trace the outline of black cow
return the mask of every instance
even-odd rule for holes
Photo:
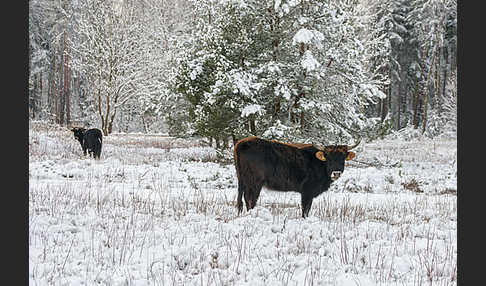
[[[270,141],[252,136],[241,140],[234,146],[234,157],[238,183],[237,209],[240,214],[242,210],[242,197],[244,197],[247,211],[254,208],[258,199],[263,186],[271,190],[286,192],[293,191],[301,194],[302,217],[307,217],[312,204],[313,199],[328,189],[331,183],[340,177],[344,169],[345,160],[352,160],[355,156],[355,152],[348,151],[357,146],[359,142],[353,146],[339,145],[317,147],[312,144],[294,143],[284,143],[276,141]]]
[[[90,129],[86,130],[85,128],[79,128],[75,127],[70,130],[74,133],[74,138],[79,141],[83,150],[84,155],[86,155],[88,150],[88,153],[96,159],[100,159],[101,152],[102,146],[102,133],[99,129],[95,128]]]

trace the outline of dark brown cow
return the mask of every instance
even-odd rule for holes
[[[100,159],[100,157],[102,146],[102,131],[96,128],[88,129],[75,127],[70,130],[74,133],[74,138],[80,142],[84,155],[86,156],[88,152],[90,156],[92,156],[96,159]]]
[[[234,146],[234,157],[238,183],[238,189],[237,206],[239,214],[243,208],[242,198],[244,197],[247,211],[254,208],[259,197],[262,187],[272,190],[285,192],[293,191],[301,194],[302,217],[307,217],[312,204],[313,199],[329,188],[330,184],[338,178],[343,173],[345,160],[352,160],[355,156],[355,152],[348,151],[357,146],[359,142],[353,146],[337,145],[318,147],[312,144],[296,143],[285,143],[267,140],[252,136],[241,140]]]

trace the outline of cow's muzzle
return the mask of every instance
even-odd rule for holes
[[[333,171],[331,174],[331,180],[335,181],[336,180],[339,178],[342,173],[342,171]]]

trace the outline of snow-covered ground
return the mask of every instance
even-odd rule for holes
[[[237,182],[233,165],[218,164],[216,150],[200,146],[195,142],[171,139],[161,135],[115,134],[104,137],[102,155],[99,161],[82,156],[82,149],[69,130],[32,122],[29,129],[29,275],[30,285],[339,285],[457,285],[457,189],[456,140],[445,138],[432,140],[420,137],[403,139],[398,136],[371,142],[364,142],[356,149],[357,157],[348,163],[342,177],[332,185],[329,191],[315,199],[308,219],[301,219],[300,195],[296,193],[281,193],[263,190],[256,208],[238,215],[235,206]]]

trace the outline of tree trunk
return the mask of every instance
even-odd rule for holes
[[[400,130],[401,126],[400,121],[401,123],[400,113],[401,115],[401,95],[400,84],[398,85],[397,94],[397,109],[398,107],[397,113],[396,130]]]
[[[441,92],[440,85],[440,71],[439,73],[440,67],[440,57],[441,59],[440,52],[440,46],[439,48],[439,55],[436,62],[435,67],[435,71],[434,90],[434,100],[433,105],[435,110],[439,113],[439,107],[441,94],[439,93]]]
[[[444,64],[443,71],[442,88],[441,86],[442,92],[442,99],[448,98],[446,93],[447,93],[446,89],[447,79],[448,74],[447,73],[448,64],[447,59],[447,55],[444,56],[445,63]],[[439,112],[442,112],[443,110],[443,105],[442,103],[439,107]],[[446,52],[444,53],[447,53],[447,49],[446,47]]]
[[[428,80],[426,80],[426,84],[425,82],[426,87],[421,87],[419,91],[417,93],[417,112],[416,125],[418,129],[419,121],[419,114],[418,116],[419,111],[423,105],[423,100],[422,102],[421,98],[424,98],[425,101],[425,96],[428,92],[427,91]],[[427,52],[428,45],[425,45],[422,52],[421,59],[421,80],[423,80],[422,78],[425,73],[425,60]],[[424,109],[426,108],[425,106]]]
[[[249,122],[250,132],[252,135],[256,135],[256,126],[255,121],[254,119],[250,119]]]
[[[305,112],[303,111],[301,111],[300,116],[300,125],[301,131],[305,130]]]
[[[52,85],[53,79],[53,75],[52,77],[53,71],[51,67],[49,70],[47,82],[48,86],[47,87],[47,113],[49,119],[52,120],[52,112],[53,100],[52,95],[53,83]]]
[[[228,149],[229,143],[229,137],[224,136],[222,140],[223,140],[223,148],[224,150]]]
[[[108,123],[108,134],[111,134],[113,130],[113,123],[115,118],[116,112],[116,110],[114,110],[112,115],[111,115],[110,119]]]
[[[389,96],[383,99],[382,98],[381,105],[381,121],[382,123],[385,119],[387,115],[388,111],[388,103],[390,95],[387,95]]]
[[[144,115],[141,115],[142,124],[144,129],[144,133],[148,133],[148,129],[147,124],[145,120]]]
[[[272,8],[268,8],[268,11],[270,15],[270,33],[274,38],[272,42],[272,60],[276,63],[278,59],[279,47],[279,39],[277,36],[276,30],[279,25],[279,18],[275,16],[274,16]],[[274,122],[278,119],[281,107],[280,98],[281,97],[278,96],[274,97],[275,101],[273,105],[274,112],[273,112],[271,120]],[[272,90],[274,90],[277,84],[277,80],[272,83]]]
[[[387,101],[388,111],[392,113],[393,116],[392,103],[392,95],[391,84],[390,86],[389,97]]]
[[[53,59],[53,91],[55,102],[55,123],[59,123],[59,100],[57,92],[57,83],[56,79],[57,75],[56,68],[56,43],[54,40],[53,46],[53,50],[54,54]]]
[[[78,99],[79,115],[83,119],[87,117],[87,113],[84,107],[86,103],[86,93],[85,89],[84,82],[81,77],[82,76],[78,74],[75,80],[75,84],[72,90],[77,93],[76,94]]]
[[[413,97],[413,123],[414,129],[418,129],[419,122],[418,117],[418,108],[419,104],[418,104],[420,93],[417,89]]]
[[[101,130],[103,131],[103,135],[108,135],[107,132],[105,124],[105,122],[102,111],[102,105],[101,92],[100,87],[98,87],[97,94],[97,103],[98,115],[100,116],[101,122]]]
[[[378,102],[376,106],[376,117],[381,117],[383,105],[383,100],[384,99],[380,98],[379,97]]]
[[[425,133],[426,128],[427,124],[428,109],[429,99],[430,87],[429,89],[430,80],[432,76],[433,67],[434,65],[436,56],[437,48],[435,48],[433,52],[433,56],[432,56],[430,68],[428,73],[427,80],[425,86],[424,102],[423,107],[424,109],[422,127],[422,134]]]
[[[34,75],[34,81],[33,79],[34,84],[32,92],[30,98],[31,114],[31,118],[34,119],[35,119],[36,109],[36,102],[37,84],[37,74]]]
[[[387,95],[381,102],[382,103],[381,110],[381,121],[382,123],[385,119],[388,113],[389,109],[388,102],[390,101],[391,97],[391,84],[387,86],[387,91],[386,89]]]
[[[428,105],[429,98],[428,91],[426,91],[424,102],[423,108],[424,108],[423,120],[422,125],[422,134],[425,133],[427,121],[427,117]]]
[[[40,90],[39,97],[39,105],[42,111],[42,106],[43,90],[43,83],[42,85],[43,78],[42,73],[43,75],[42,70],[39,75],[39,92]],[[41,115],[42,117],[42,113],[41,111]]]
[[[109,133],[109,117],[111,109],[110,100],[110,96],[109,98],[108,92],[105,97],[106,103],[106,108],[104,117],[104,121],[103,125],[105,128],[105,135],[106,137]]]
[[[111,120],[108,125],[107,134],[105,135],[108,135],[112,133],[113,129],[113,123]]]
[[[60,96],[60,110],[59,108],[60,114],[59,113],[60,120],[60,124],[64,126],[67,110],[67,94],[66,94],[68,82],[67,81],[67,72],[68,74],[67,65],[67,39],[66,41],[67,36],[66,29],[64,29],[63,36],[63,47],[62,60],[60,64],[62,68],[62,72],[60,74],[61,78],[60,83],[60,88],[59,92]],[[66,125],[67,123],[67,118],[66,120]]]
[[[66,50],[65,58],[64,71],[64,92],[65,96],[66,112],[66,125],[70,125],[71,124],[70,105],[70,78],[69,59],[69,55],[67,52],[67,47]]]
[[[58,90],[59,94],[59,123],[60,125],[64,125],[65,121],[65,102],[64,83],[64,79],[63,81],[64,75],[64,66],[62,62],[64,57],[61,57],[59,76],[59,86]]]

